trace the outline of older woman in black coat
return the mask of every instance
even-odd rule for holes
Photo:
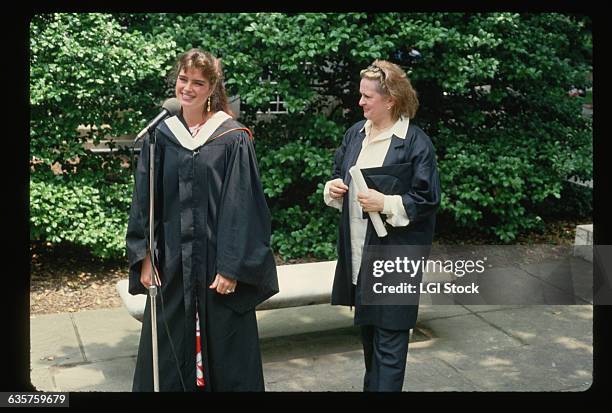
[[[359,121],[347,130],[340,148],[336,151],[332,179],[325,184],[324,199],[326,204],[341,210],[338,246],[338,259],[332,293],[332,305],[355,306],[355,324],[361,326],[365,362],[364,391],[402,391],[410,330],[415,326],[418,310],[418,295],[415,305],[367,305],[363,303],[362,280],[373,275],[364,264],[364,250],[370,247],[408,245],[431,246],[435,224],[435,215],[440,202],[440,186],[436,163],[435,150],[429,137],[418,127],[410,122],[418,108],[417,95],[405,73],[398,65],[382,60],[377,60],[361,72],[359,105],[363,108],[365,120]],[[361,169],[369,188],[363,192],[358,191],[349,171],[354,165]],[[379,237],[366,213],[379,212],[388,235]]]

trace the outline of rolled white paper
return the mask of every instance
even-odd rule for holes
[[[349,170],[358,192],[366,193],[368,189],[367,185],[361,171],[357,166],[352,166]],[[372,222],[377,234],[380,238],[387,236],[387,232],[379,213],[377,212],[367,212]]]

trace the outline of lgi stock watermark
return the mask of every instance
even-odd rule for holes
[[[597,304],[611,304],[609,263],[604,262],[612,255],[612,246],[575,246],[542,244],[538,245],[465,245],[406,246],[388,245],[368,246],[364,248],[359,284],[363,305],[401,305],[434,304],[505,305],[570,304],[586,305],[594,303],[594,296]]]

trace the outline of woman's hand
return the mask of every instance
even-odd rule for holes
[[[373,189],[369,189],[366,193],[359,192],[357,195],[358,200],[364,212],[379,212],[383,211],[384,207],[384,195],[381,193]]]
[[[211,289],[216,289],[217,292],[221,294],[229,294],[234,292],[238,281],[226,277],[218,273],[215,278],[214,282],[208,287]]]
[[[337,178],[337,179],[331,181],[329,187],[329,192],[331,197],[335,199],[341,199],[344,195],[347,192],[348,188],[343,182],[341,178]]]
[[[142,262],[140,276],[140,281],[143,286],[148,289],[152,284],[152,274],[151,267],[152,269],[151,262],[150,253],[146,252],[148,253]],[[159,278],[159,272],[156,267],[156,271]],[[161,283],[158,284],[161,285]]]

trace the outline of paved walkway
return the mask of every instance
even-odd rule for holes
[[[418,321],[410,343],[404,387],[406,391],[583,391],[591,386],[593,374],[593,337],[592,264],[579,258],[572,258],[568,261],[549,261],[517,266],[487,276],[497,278],[497,289],[505,280],[511,305],[477,305],[473,302],[453,305],[433,305],[432,301],[422,300]],[[131,390],[141,326],[124,307],[31,317],[31,382],[37,389],[47,391],[96,391],[127,392]],[[353,313],[345,306],[315,305],[257,311],[266,387],[267,391],[361,391],[364,366],[358,327],[353,327]],[[528,305],[529,295],[537,293],[543,297],[568,297],[578,305]]]
[[[524,306],[496,306],[431,305],[421,306],[419,320],[410,345],[404,391],[580,391],[588,389],[592,381],[593,358],[592,337],[592,305]],[[130,392],[141,325],[122,308],[92,311],[31,317],[31,381],[37,389],[47,391],[99,391]],[[352,327],[352,314],[348,308],[323,305],[258,311],[266,390],[274,391],[362,391],[363,357],[357,328]]]

